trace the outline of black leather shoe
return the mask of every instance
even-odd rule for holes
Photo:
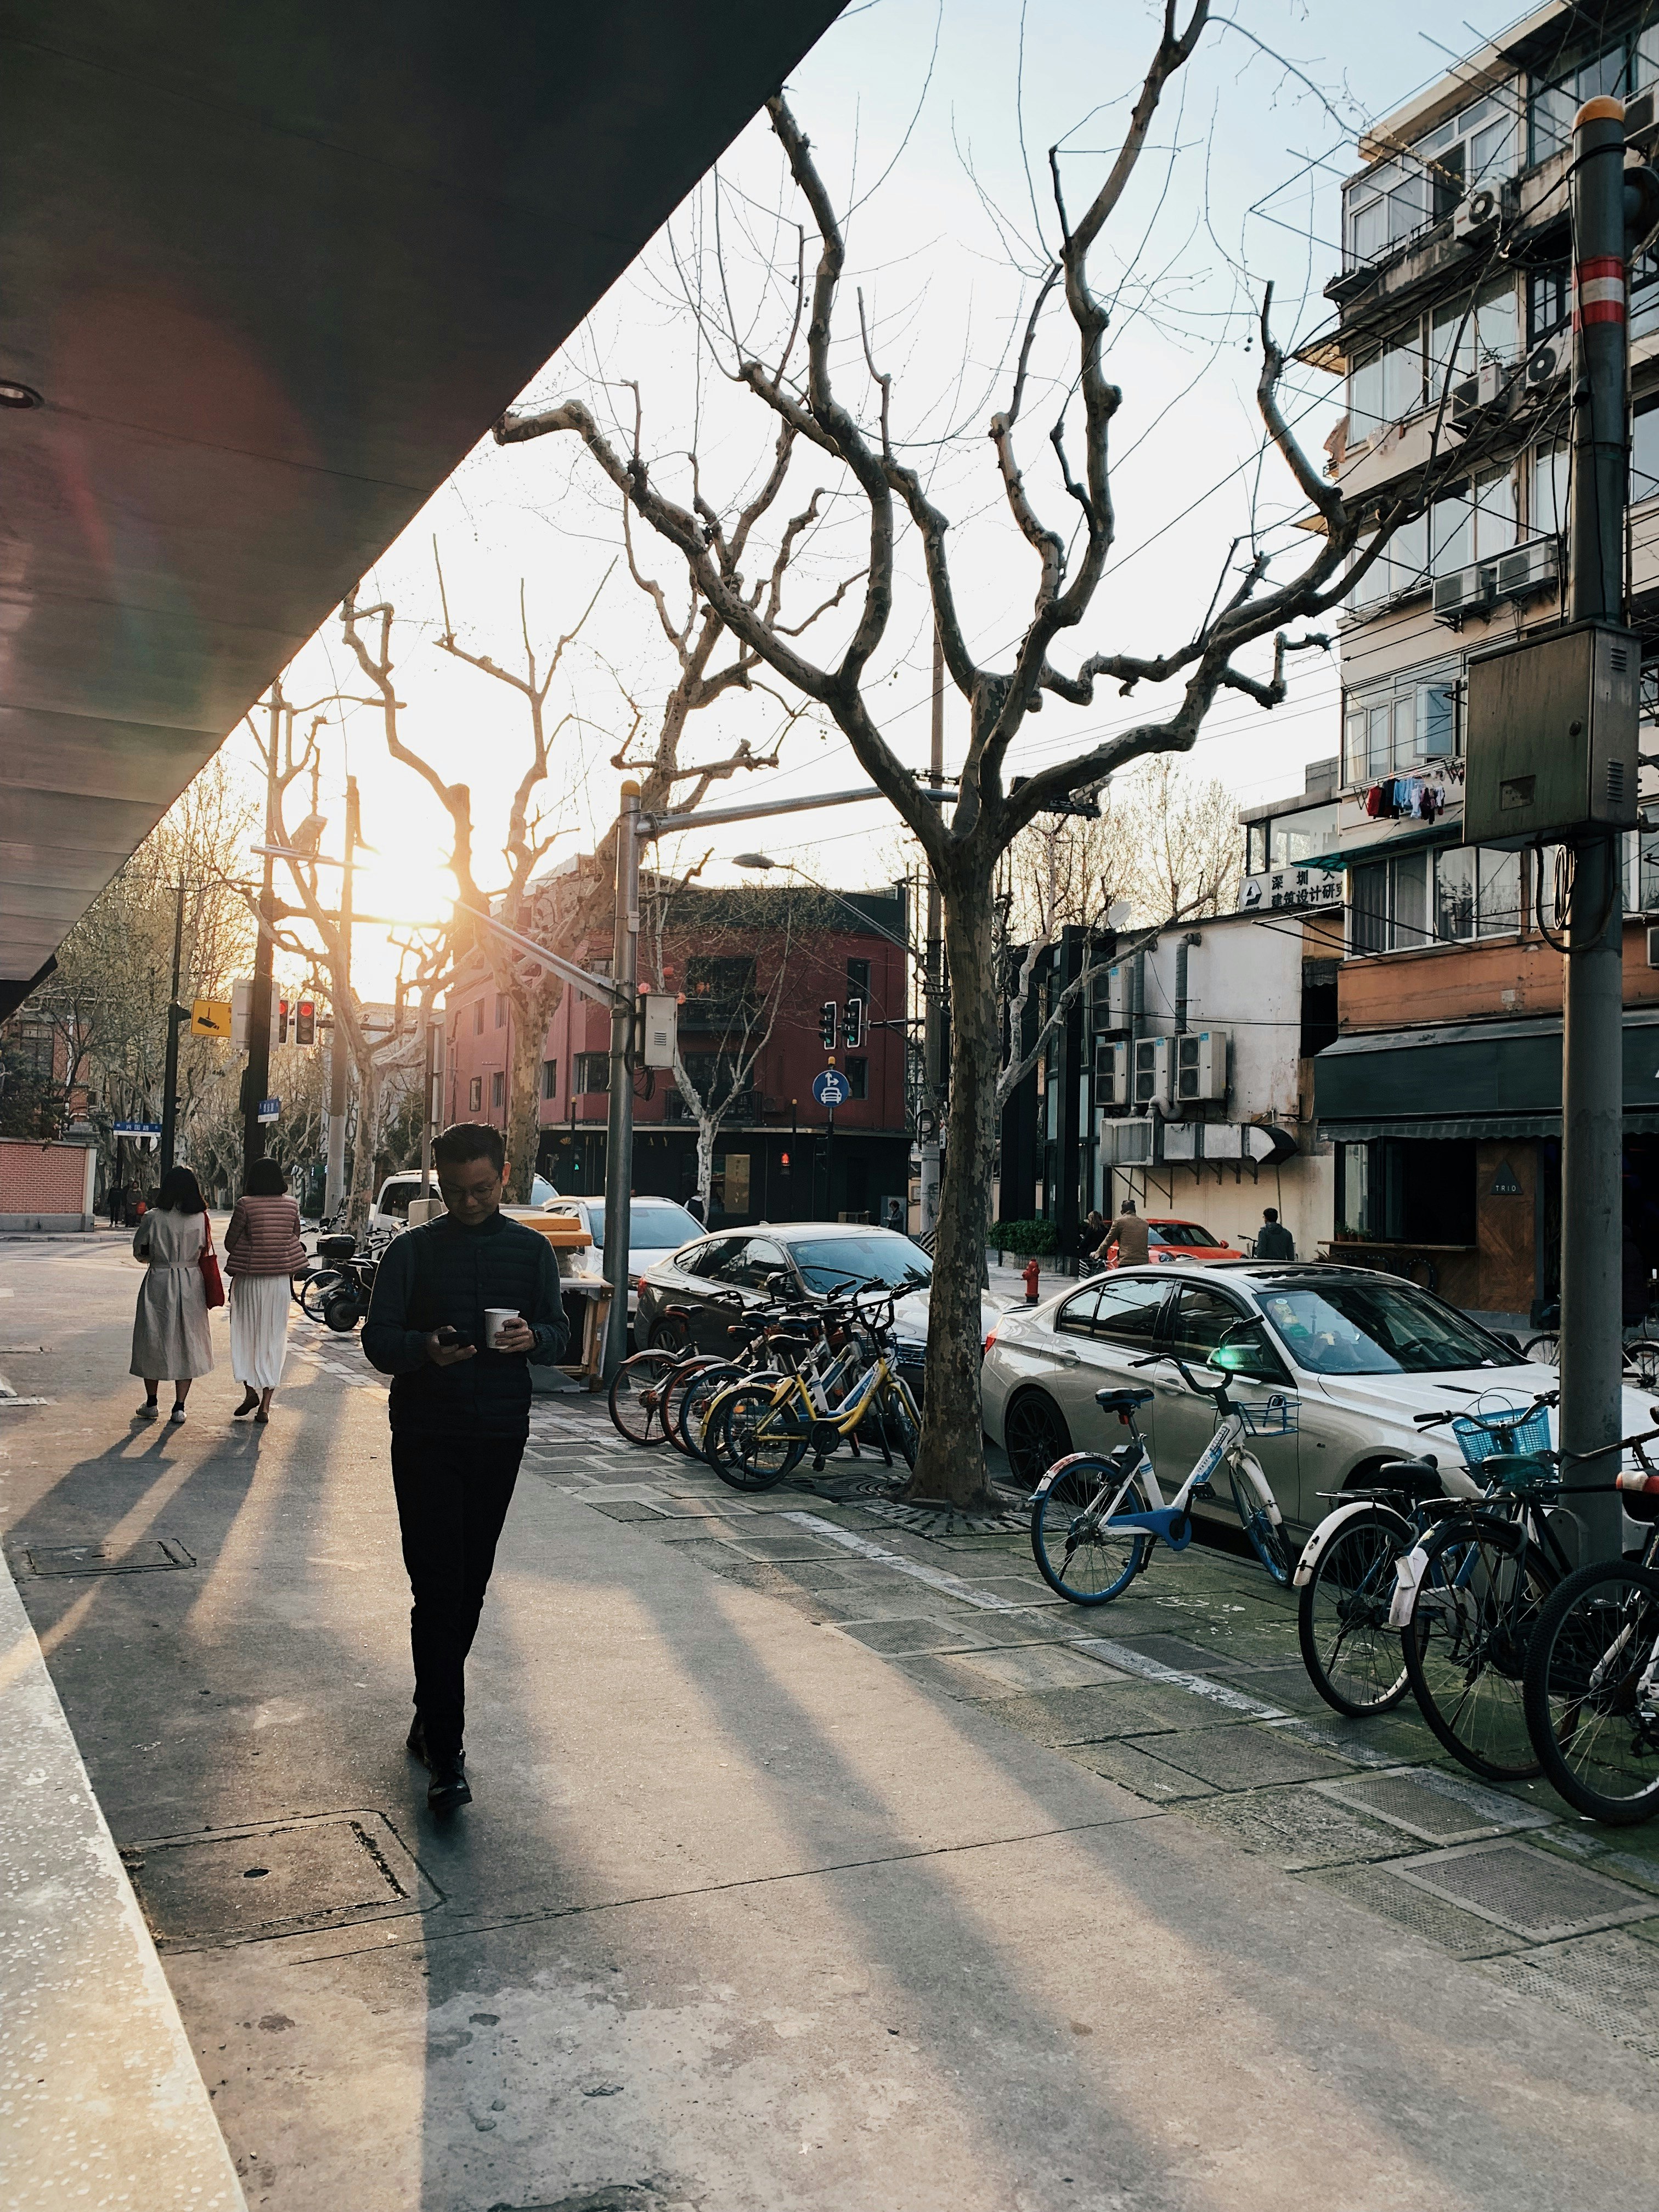
[[[428,1808],[435,1813],[447,1814],[461,1806],[471,1802],[472,1795],[465,1776],[464,1754],[458,1753],[449,1758],[436,1758],[431,1763],[432,1779],[428,1792]]]
[[[423,1720],[417,1711],[406,1739],[406,1750],[418,1761],[430,1768],[431,1761],[425,1738]]]

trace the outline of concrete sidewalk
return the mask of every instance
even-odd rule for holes
[[[427,1816],[422,1772],[406,1759],[406,1610],[388,1482],[384,1400],[353,1342],[295,1328],[303,1352],[264,1432],[231,1424],[228,1375],[198,1385],[183,1431],[131,1430],[123,1344],[135,1276],[111,1259],[55,1255],[27,1262],[34,1385],[56,1403],[6,1412],[8,1549],[98,1540],[134,1571],[68,1578],[21,1572],[31,1618],[148,1918],[250,2205],[374,2212],[1504,2212],[1651,2204],[1650,2111],[1659,2039],[1659,1872],[1643,1838],[1587,1838],[1545,1795],[1471,1792],[1402,1714],[1360,1731],[1310,1710],[1288,1607],[1249,1561],[1188,1552],[1103,1618],[1053,1602],[1012,1526],[957,1527],[860,1492],[735,1498],[706,1475],[620,1443],[594,1404],[542,1401],[474,1662],[468,1752],[478,1802],[447,1826]],[[0,1290],[25,1279],[0,1253]]]

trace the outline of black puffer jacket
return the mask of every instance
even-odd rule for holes
[[[567,1340],[556,1258],[545,1237],[498,1212],[477,1228],[462,1227],[446,1215],[394,1238],[380,1263],[362,1340],[370,1364],[392,1376],[389,1418],[395,1430],[524,1438],[527,1434],[531,1390],[528,1362],[546,1365],[558,1360]],[[484,1349],[484,1313],[490,1307],[515,1309],[531,1325],[537,1340],[529,1353],[503,1353]],[[447,1323],[477,1348],[475,1358],[441,1367],[426,1358],[424,1336]]]

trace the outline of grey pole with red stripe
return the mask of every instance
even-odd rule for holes
[[[1622,1066],[1622,837],[1603,836],[1576,845],[1564,981],[1560,1443],[1569,1452],[1596,1452],[1621,1435]],[[1571,207],[1574,274],[1571,522],[1568,615],[1572,621],[1624,622],[1627,451],[1627,347],[1624,107],[1619,100],[1601,96],[1585,103],[1575,119]],[[1615,1498],[1591,1496],[1576,1501],[1583,1559],[1619,1555],[1621,1521]],[[1583,1470],[1577,1480],[1611,1484],[1617,1462],[1612,1455]]]

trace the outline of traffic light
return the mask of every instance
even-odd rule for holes
[[[270,1037],[272,1048],[283,1045],[287,1042],[289,1003],[286,997],[274,997],[272,1002]]]
[[[822,1003],[820,1020],[820,1041],[826,1052],[832,1053],[836,1049],[839,1010],[836,1001],[827,1001]]]
[[[313,1047],[315,1042],[315,1001],[307,998],[298,1001],[295,1014],[295,1042],[301,1047]]]
[[[850,996],[846,1002],[844,1010],[843,1040],[846,1048],[851,1050],[858,1048],[864,1040],[865,1000],[860,996]]]

